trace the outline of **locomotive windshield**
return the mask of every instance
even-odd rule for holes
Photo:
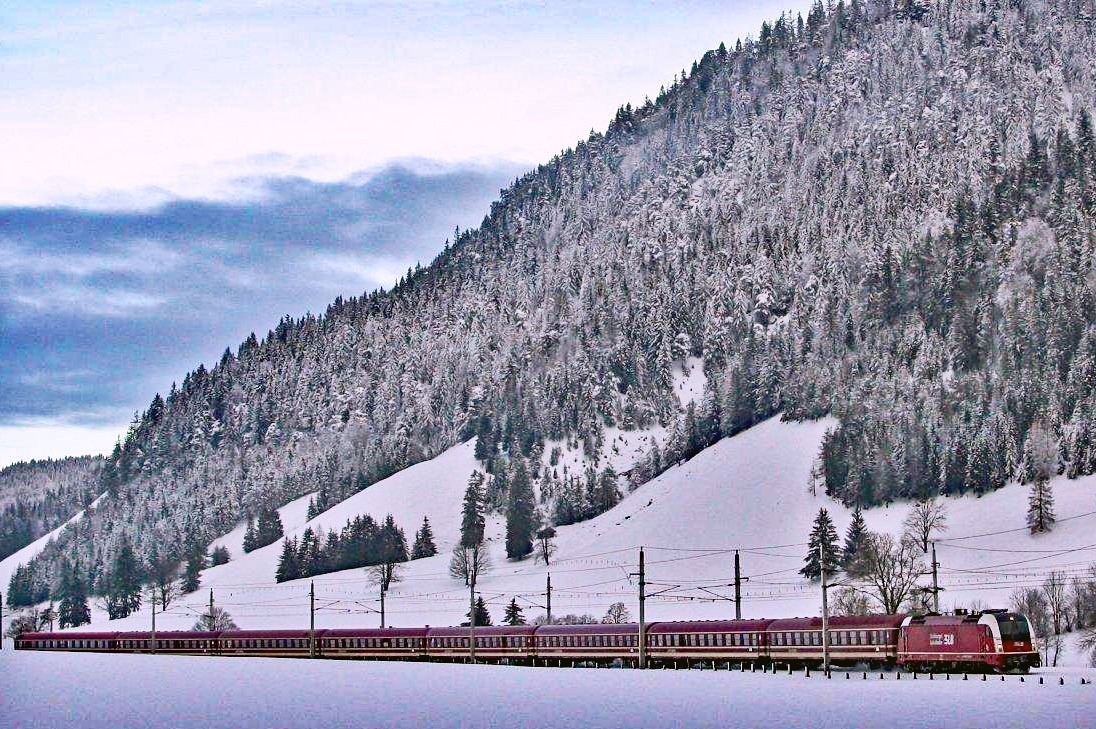
[[[1002,640],[1026,642],[1030,642],[1030,632],[1026,618],[1018,614],[1010,613],[997,616]]]

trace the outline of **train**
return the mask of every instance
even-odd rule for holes
[[[299,657],[341,659],[475,662],[538,666],[610,665],[632,667],[639,665],[639,625],[635,623],[567,625],[458,627],[366,628],[303,630],[231,630],[203,632],[83,632],[25,633],[14,641],[17,650],[176,654],[181,655]],[[1025,673],[1041,664],[1029,621],[1022,614],[1000,609],[950,614],[842,616],[828,619],[828,650],[830,666],[859,666],[928,672]],[[799,618],[660,622],[646,623],[646,665],[655,669],[739,665],[808,668],[823,666],[822,618]],[[474,656],[469,644],[474,635]]]

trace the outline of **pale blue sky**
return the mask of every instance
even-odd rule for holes
[[[0,279],[0,466],[20,459],[107,450],[132,413],[195,367],[255,330],[265,332],[281,315],[317,311],[338,294],[354,295],[387,283],[416,260],[428,261],[454,226],[478,223],[501,185],[608,123],[618,105],[642,102],[709,49],[752,33],[783,10],[806,11],[807,2],[481,2],[413,0],[406,2],[62,2],[7,0],[0,4]],[[278,266],[264,266],[258,252],[285,249],[287,262],[318,272],[340,260],[340,277],[320,275],[253,297],[246,292],[277,279]],[[314,224],[315,237],[289,224],[304,209]],[[184,334],[163,339],[175,327]]]

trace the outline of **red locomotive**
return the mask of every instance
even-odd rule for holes
[[[980,613],[961,613],[954,615],[909,616],[903,620],[898,647],[898,664],[910,670],[928,670],[940,666],[960,670],[976,670],[988,667],[1000,672],[1025,671],[1040,665],[1039,654],[1034,644],[1027,618],[1022,615],[1004,610],[988,610]]]
[[[1025,616],[1003,610],[989,610],[977,613],[949,615],[883,615],[831,618],[828,627],[828,651],[831,665],[866,665],[920,671],[1025,672],[1041,663]],[[158,632],[155,637],[155,652],[174,654],[346,658],[359,659],[468,661],[471,656],[468,627],[418,628],[299,630],[192,632]],[[647,664],[657,667],[732,664],[782,665],[792,667],[819,666],[823,663],[822,620],[809,618],[649,623],[646,627]],[[639,625],[617,624],[477,627],[474,632],[476,661],[532,665],[618,664],[637,665],[639,656]],[[141,632],[26,633],[15,641],[17,650],[46,650],[148,653],[153,651],[152,635]]]

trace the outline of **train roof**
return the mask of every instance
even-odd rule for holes
[[[212,634],[218,636],[222,639],[292,639],[309,638],[312,633],[307,629],[299,629],[297,630],[227,630]],[[317,630],[315,633],[317,637],[328,632],[325,630]]]
[[[337,637],[366,637],[373,638],[396,637],[425,637],[430,628],[424,627],[414,628],[357,628],[329,629],[324,632],[324,637],[328,638]]]
[[[999,618],[1005,618],[1018,615],[1004,610],[993,610],[991,611],[975,612],[957,615],[951,614],[940,615],[936,614],[918,615],[909,615],[905,625],[923,625],[946,626],[977,623],[984,617],[991,616]]]
[[[906,616],[899,613],[894,615],[835,616],[828,619],[828,625],[830,629],[862,629],[866,630],[893,629],[899,628]],[[778,619],[771,621],[768,630],[773,631],[812,630],[822,630],[822,617],[807,617],[805,618],[792,618]]]
[[[165,640],[169,639],[176,640],[182,639],[195,640],[212,640],[217,638],[221,634],[220,631],[156,631],[156,640]],[[136,640],[151,639],[151,633],[148,631],[131,631],[129,632],[120,632],[116,634],[116,638],[120,640]]]
[[[773,621],[769,619],[745,619],[741,620],[682,621],[658,622],[650,624],[647,629],[649,633],[686,633],[739,632],[765,632]]]
[[[475,631],[475,636],[526,636],[531,635],[537,630],[537,626],[523,625],[514,626],[506,625],[498,626],[476,626]],[[429,637],[468,637],[470,630],[468,626],[431,627],[427,632]]]
[[[46,640],[74,639],[81,640],[113,640],[118,636],[118,632],[86,632],[71,631],[67,632],[41,632],[25,633],[20,637],[23,639]]]
[[[634,623],[605,624],[597,623],[577,624],[570,625],[556,624],[539,626],[536,630],[538,636],[545,635],[563,635],[590,634],[609,635],[634,634],[638,633],[638,626]]]

